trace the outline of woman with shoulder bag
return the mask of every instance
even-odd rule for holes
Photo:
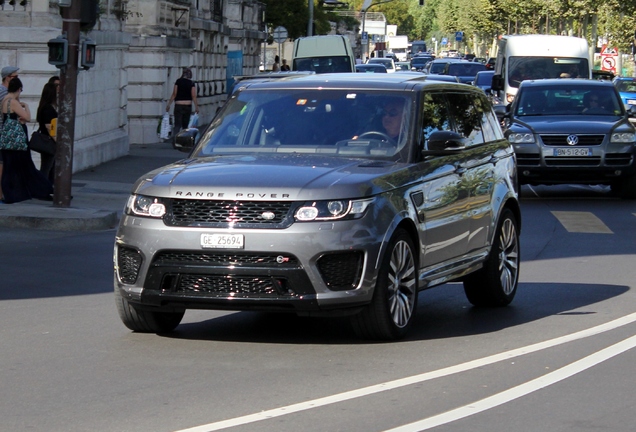
[[[0,143],[6,146],[1,149],[4,163],[4,167],[1,179],[4,203],[13,203],[31,199],[52,200],[53,187],[50,181],[35,167],[26,143],[28,134],[26,123],[32,120],[28,104],[19,100],[20,95],[23,89],[22,82],[17,78],[13,78],[9,83],[7,96],[2,101],[1,108],[4,124]],[[16,122],[7,122],[11,119],[17,121],[24,132],[24,149],[8,149],[6,145],[9,127]]]
[[[43,140],[50,140],[52,152],[46,151],[39,151],[41,157],[40,170],[52,183],[54,180],[55,146],[56,132],[51,124],[53,119],[57,118],[58,114],[56,110],[57,100],[57,86],[53,83],[48,83],[44,85],[36,116],[39,127],[38,132]],[[38,135],[34,133],[32,140]]]

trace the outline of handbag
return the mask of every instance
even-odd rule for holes
[[[27,137],[23,127],[17,120],[10,117],[11,113],[10,103],[12,99],[10,99],[7,105],[8,109],[7,117],[4,123],[0,137],[0,149],[7,150],[13,150],[24,151],[28,150]]]
[[[191,115],[189,121],[188,128],[194,128],[198,127],[198,119],[199,117],[197,113],[195,113]]]
[[[56,151],[56,143],[54,139],[50,136],[39,131],[34,131],[29,142],[29,149],[41,154],[54,155]]]
[[[160,129],[159,138],[162,139],[167,139],[170,137],[172,128],[170,122],[170,115],[167,111],[163,116],[160,125]]]

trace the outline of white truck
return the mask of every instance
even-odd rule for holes
[[[388,50],[393,53],[397,57],[399,61],[407,61],[408,41],[408,36],[404,35],[397,35],[395,36],[387,36],[387,42]]]

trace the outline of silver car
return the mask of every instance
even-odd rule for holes
[[[513,300],[518,284],[520,219],[514,152],[503,135],[486,95],[475,87],[430,80],[418,74],[325,74],[242,81],[196,143],[196,131],[186,130],[177,137],[177,145],[190,153],[188,158],[149,173],[138,180],[129,199],[116,236],[114,255],[116,304],[123,323],[134,332],[169,332],[178,326],[187,308],[289,312],[310,316],[351,316],[352,327],[365,339],[388,340],[403,337],[412,324],[420,290],[461,279],[469,302],[478,306],[505,306]]]

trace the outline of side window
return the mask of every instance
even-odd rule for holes
[[[429,137],[432,132],[442,130],[452,130],[448,108],[446,99],[442,93],[425,93],[423,97],[422,114],[422,135],[426,143]]]
[[[453,116],[456,130],[467,139],[466,145],[469,146],[484,144],[484,137],[482,131],[482,120],[484,109],[478,97],[477,99],[473,93],[449,93],[447,95],[449,102],[449,106]]]
[[[480,108],[482,112],[482,130],[485,143],[503,139],[503,134],[500,126],[490,104],[485,96],[480,96],[475,98],[475,102]]]

